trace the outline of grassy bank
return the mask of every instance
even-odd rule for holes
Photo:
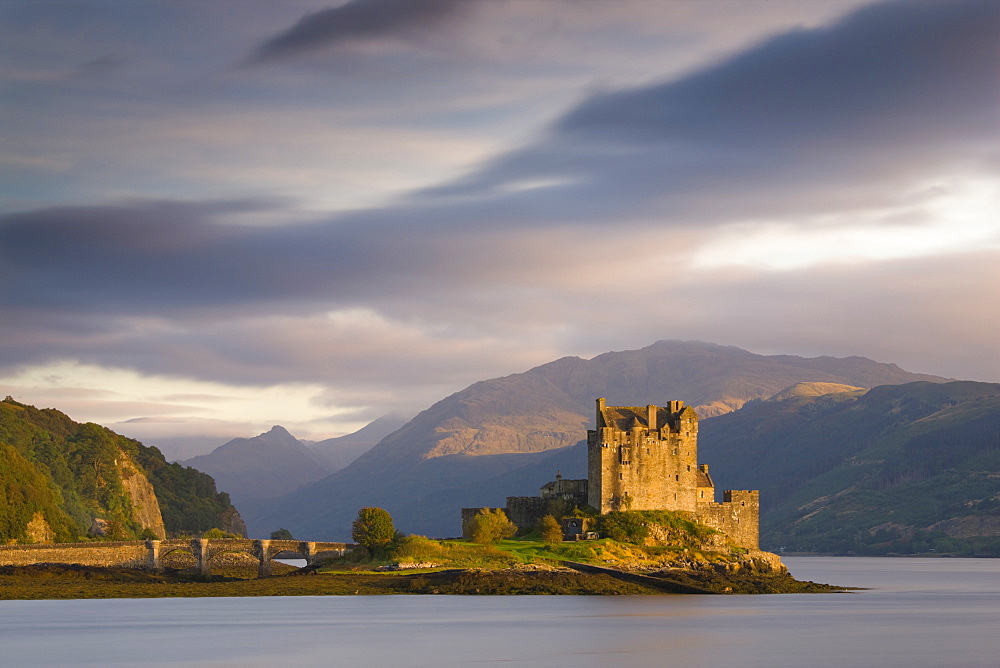
[[[367,595],[404,594],[531,595],[641,595],[664,594],[681,585],[709,593],[788,593],[841,591],[837,587],[797,581],[781,569],[771,570],[766,562],[756,568],[746,554],[709,552],[691,548],[637,545],[607,540],[548,544],[528,538],[506,540],[494,545],[481,545],[459,540],[443,541],[411,535],[379,555],[371,556],[361,550],[329,562],[320,568],[300,570],[275,562],[272,577],[256,578],[256,563],[235,561],[213,565],[213,578],[206,581],[190,568],[171,569],[161,575],[125,569],[50,565],[0,567],[0,600],[33,599]],[[565,562],[580,562],[646,576],[624,576],[617,572],[583,573],[563,566]]]

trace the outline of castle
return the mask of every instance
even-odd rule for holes
[[[588,478],[584,480],[565,480],[557,474],[556,480],[542,485],[539,497],[507,497],[506,514],[520,528],[532,528],[545,514],[568,513],[576,506],[588,505],[602,513],[619,510],[665,510],[686,512],[694,520],[723,532],[736,545],[750,549],[759,548],[759,491],[726,490],[721,503],[715,502],[714,484],[706,466],[697,464],[698,417],[694,410],[680,401],[669,401],[666,406],[649,405],[644,407],[607,406],[604,398],[597,400],[596,429],[587,431]],[[564,521],[564,533],[578,533],[585,529],[585,523],[577,521],[570,527]],[[463,529],[479,509],[465,507],[462,511]]]

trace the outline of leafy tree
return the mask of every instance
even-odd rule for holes
[[[554,544],[562,541],[562,530],[558,521],[551,515],[546,515],[539,521],[539,530],[542,540],[547,544]]]
[[[273,540],[293,540],[294,538],[290,530],[283,528],[278,529],[278,530],[271,532],[270,537]]]
[[[503,539],[513,536],[517,531],[517,526],[511,522],[502,509],[494,509],[484,508],[469,521],[469,533],[473,542],[484,544],[496,543]]]
[[[641,514],[633,511],[612,511],[599,517],[598,529],[603,535],[613,540],[621,542],[640,543],[649,535],[650,531]]]
[[[352,539],[357,543],[363,546],[373,553],[380,550],[384,550],[396,538],[396,531],[391,516],[385,509],[378,507],[365,507],[358,510],[358,515],[352,526]]]
[[[242,538],[239,536],[230,532],[226,532],[218,528],[212,528],[202,533],[202,538],[211,539],[236,538]]]

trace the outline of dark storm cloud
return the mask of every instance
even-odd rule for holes
[[[344,5],[306,15],[291,28],[265,42],[256,49],[250,58],[250,63],[259,64],[282,59],[322,48],[334,47],[342,43],[405,34],[409,31],[437,24],[459,11],[465,0],[352,0]]]
[[[983,158],[996,149],[1000,98],[1000,3],[978,1],[941,3],[895,2],[864,8],[829,28],[798,31],[776,37],[738,56],[674,82],[593,97],[562,118],[543,141],[506,156],[465,179],[430,191],[427,195],[493,196],[531,181],[566,183],[560,194],[578,203],[642,210],[652,197],[661,214],[703,218],[740,210],[748,214],[780,212],[782,206],[772,197],[779,188],[788,209],[823,206],[829,197],[840,198],[842,179],[858,188],[854,196],[861,200],[873,185],[956,156]]]
[[[941,164],[978,159],[984,152],[997,151],[996,111],[1000,98],[1000,61],[995,54],[1000,33],[1000,4],[994,2],[900,3],[869,7],[828,28],[796,32],[776,38],[727,61],[675,82],[593,97],[558,121],[548,136],[448,186],[426,191],[406,205],[363,211],[309,224],[250,227],[219,223],[219,218],[239,210],[267,209],[259,202],[158,203],[49,209],[0,217],[0,306],[143,314],[174,313],[184,309],[269,307],[286,313],[301,308],[361,305],[418,294],[442,297],[452,291],[486,284],[502,290],[519,281],[544,281],[547,272],[568,261],[528,235],[575,224],[628,225],[630,216],[643,216],[659,225],[730,223],[737,216],[830,213],[896,197],[894,179],[935,172]],[[374,2],[356,2],[331,11],[373,11]],[[364,30],[390,29],[383,17]],[[383,3],[387,9],[424,3]],[[452,3],[428,4],[445,13]]]

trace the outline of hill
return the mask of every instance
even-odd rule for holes
[[[403,531],[452,536],[458,533],[457,507],[500,503],[504,495],[534,494],[559,468],[585,467],[585,461],[565,467],[556,464],[567,460],[561,451],[580,442],[593,417],[595,399],[602,396],[619,405],[642,405],[680,398],[695,406],[701,416],[716,415],[734,410],[753,399],[765,399],[797,383],[829,383],[852,386],[918,381],[945,382],[943,378],[907,372],[894,365],[860,358],[762,356],[737,348],[700,342],[662,341],[640,350],[604,353],[588,361],[570,356],[518,374],[479,382],[434,404],[342,470],[269,503],[243,507],[252,531],[263,534],[279,527],[315,537],[345,537],[358,506],[379,505],[388,508]],[[499,497],[486,495],[501,475],[508,485]]]
[[[281,426],[275,426],[269,431],[251,438],[235,438],[208,453],[179,463],[209,474],[214,478],[219,489],[229,493],[236,505],[241,508],[244,503],[277,497],[326,476],[334,470],[325,459],[308,448]]]
[[[754,487],[761,489],[762,543],[774,549],[872,554],[938,551],[1000,554],[1000,385],[965,381],[940,384],[921,382],[819,396],[794,396],[784,400],[750,402],[739,411],[702,422],[700,446],[703,461],[711,462],[713,477],[737,488]]]
[[[0,499],[0,542],[74,541],[86,536],[97,518],[105,521],[109,537],[127,539],[148,536],[162,537],[166,533],[200,533],[214,526],[239,533],[245,531],[241,518],[224,494],[218,494],[211,476],[167,462],[159,451],[92,423],[79,424],[57,410],[32,407],[7,398],[0,403]]]
[[[398,415],[388,415],[377,419],[356,432],[342,436],[315,442],[300,441],[310,450],[324,459],[331,473],[346,467],[388,435],[405,425],[408,420]]]

